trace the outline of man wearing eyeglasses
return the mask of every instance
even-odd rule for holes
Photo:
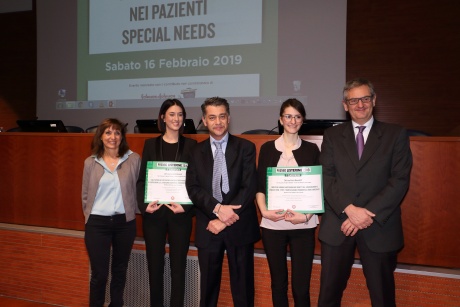
[[[350,115],[351,121],[328,129],[324,132],[320,161],[323,167],[325,210],[321,220],[319,235],[321,243],[321,279],[318,306],[339,306],[351,272],[356,246],[358,251],[370,296],[372,306],[395,306],[395,291],[394,272],[397,262],[397,253],[404,245],[400,204],[408,188],[412,161],[408,135],[405,129],[397,125],[380,122],[373,117],[373,109],[376,104],[376,96],[373,85],[367,79],[356,79],[347,82],[343,90],[343,107]]]

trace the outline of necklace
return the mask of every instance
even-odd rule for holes
[[[117,162],[118,164],[119,157],[113,158],[107,155],[105,157],[104,155],[104,160],[108,165],[112,166],[112,167],[116,165]]]
[[[286,152],[283,152],[281,155],[281,156],[284,160],[289,161],[293,159],[294,157],[295,156],[291,153],[289,156]]]
[[[298,136],[294,139],[296,140],[292,140],[292,137],[287,137],[287,136],[283,134],[283,140],[284,146],[286,149],[290,149],[296,146],[298,142]],[[292,141],[293,141],[293,143],[289,142]]]
[[[169,143],[164,140],[164,134],[160,139],[159,145],[160,144],[159,148],[159,152],[156,153],[160,155],[160,160],[163,161],[164,161],[163,154],[163,141],[164,143],[172,145],[177,144],[177,148],[176,150],[175,157],[174,161],[179,161],[180,157],[181,149],[181,142],[180,137],[177,142],[178,143]]]

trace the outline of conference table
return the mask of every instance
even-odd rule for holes
[[[35,133],[13,132],[0,134],[0,171],[1,176],[0,191],[0,223],[5,223],[46,227],[75,230],[84,230],[84,219],[81,207],[81,187],[83,162],[90,154],[90,146],[94,133]],[[460,137],[411,137],[410,145],[413,155],[413,165],[409,190],[403,201],[402,206],[405,246],[399,255],[398,262],[410,264],[460,268],[460,245],[456,244],[460,229]],[[128,134],[127,139],[131,149],[142,155],[144,140],[158,135],[152,134]],[[258,154],[261,145],[267,141],[275,139],[278,135],[240,135],[256,144]],[[301,136],[305,139],[321,146],[322,136]],[[199,141],[206,139],[206,134],[187,135]],[[137,217],[138,229],[138,236],[142,238],[141,216]],[[315,254],[320,254],[320,244],[316,244]],[[256,245],[257,249],[264,250],[260,240]]]

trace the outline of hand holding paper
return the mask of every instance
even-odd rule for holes
[[[168,208],[176,214],[185,212],[184,208],[179,204],[175,203],[171,203],[169,204],[165,204]]]
[[[159,209],[162,205],[163,204],[158,205],[158,201],[154,201],[150,203],[149,203],[146,209],[146,212],[149,213],[153,213]]]

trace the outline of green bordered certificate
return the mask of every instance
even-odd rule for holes
[[[267,167],[267,187],[266,196],[267,206],[269,210],[288,209],[303,213],[323,213],[324,209],[322,175],[322,166],[301,166],[297,167]]]
[[[162,161],[147,161],[145,188],[144,202],[149,203],[157,199],[159,204],[168,204],[174,202],[183,205],[192,204],[187,192],[185,184],[186,172],[188,164],[184,162]]]

